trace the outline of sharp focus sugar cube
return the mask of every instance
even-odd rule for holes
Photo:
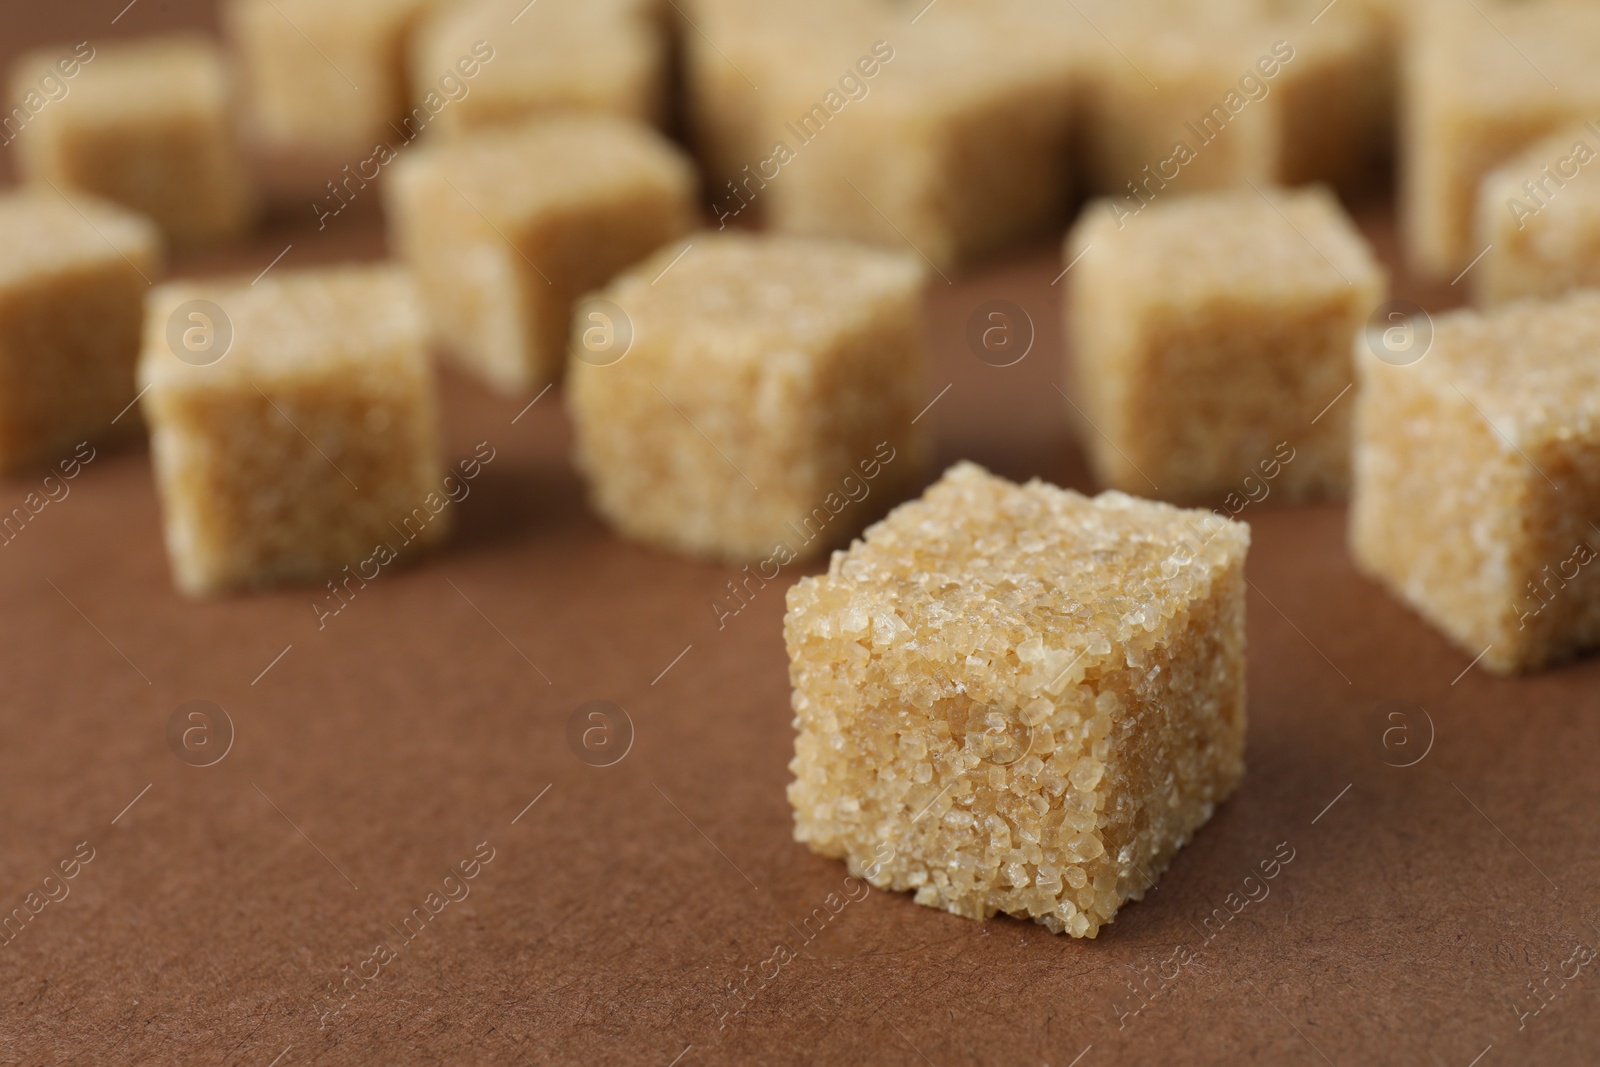
[[[917,416],[926,403],[919,318],[923,273],[915,258],[844,242],[787,237],[702,234],[662,250],[577,306],[568,392],[577,433],[577,457],[598,511],[629,537],[681,552],[761,564],[767,581],[785,564],[844,541],[918,481],[925,447]]]
[[[140,375],[174,581],[185,594],[203,595],[288,581],[310,581],[375,560],[381,568],[442,539],[450,518],[442,491],[436,404],[415,288],[404,273],[384,266],[302,271],[275,270],[257,282],[174,282],[159,288],[149,298]]]
[[[1241,523],[1110,492],[1091,499],[1035,481],[1019,487],[966,462],[833,557],[826,575],[803,579],[789,590],[785,626],[797,735],[790,795],[797,839],[880,887],[915,891],[916,902],[980,920],[1002,911],[1080,937],[1093,937],[1127,900],[1139,898],[1242,777],[1245,723],[1244,566],[1250,531]]]

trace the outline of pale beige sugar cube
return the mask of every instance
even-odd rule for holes
[[[1395,121],[1398,42],[1395,13],[1377,0],[1328,6],[1327,0],[1257,0],[1274,30],[1271,42],[1285,41],[1295,52],[1272,87],[1277,91],[1277,156],[1272,177],[1281,186],[1323,181],[1343,190],[1366,189],[1387,180],[1385,164],[1391,155]]]
[[[707,233],[668,246],[577,307],[569,388],[578,460],[597,510],[626,536],[687,554],[761,564],[765,581],[776,577],[778,567],[843,542],[918,482],[927,445],[915,418],[925,405],[920,314],[922,272],[914,257],[836,241]]]
[[[1361,360],[1350,536],[1353,554],[1364,571],[1381,581],[1486,668],[1501,673],[1538,669],[1600,643],[1600,506],[1600,292],[1579,291],[1555,301],[1517,301],[1488,312],[1458,311],[1434,317],[1432,344],[1420,361],[1397,367],[1364,354]]]
[[[830,91],[876,76],[882,62],[871,52],[884,24],[882,6],[866,0],[787,0],[756,6],[740,0],[700,0],[685,7],[682,18],[691,24],[681,33],[686,116],[693,145],[708,176],[707,184],[718,217],[735,215],[744,223],[765,215],[763,163],[769,176],[776,144],[795,142],[785,125],[792,117],[767,104],[761,86],[777,82],[807,85],[819,100]]]
[[[1492,17],[1463,18],[1457,6],[1429,0],[1414,10],[1403,63],[1400,214],[1408,259],[1418,270],[1443,278],[1453,278],[1483,250],[1472,239],[1475,198],[1484,175],[1528,146],[1566,126],[1600,115],[1600,7],[1588,3],[1545,0],[1491,6]]]
[[[1492,248],[1469,274],[1476,302],[1482,307],[1522,297],[1555,296],[1573,289],[1600,287],[1600,156],[1600,123],[1589,121],[1539,142],[1486,175],[1478,191],[1474,246]]]
[[[1038,30],[1030,36],[1012,32],[967,6],[953,6],[948,12],[933,7],[915,24],[887,23],[863,54],[876,62],[877,74],[836,84],[788,69],[775,72],[763,89],[768,117],[785,119],[772,162],[762,164],[759,196],[766,199],[772,226],[786,232],[844,237],[917,252],[940,270],[1053,229],[1063,220],[1069,191],[1074,67],[1069,35]]]
[[[161,269],[160,234],[151,222],[120,207],[82,196],[70,200],[47,189],[0,193],[0,341],[0,471],[51,459],[84,441],[98,440],[139,426],[136,413],[124,413],[137,394],[134,382],[145,290]]]
[[[791,586],[785,625],[797,736],[789,790],[797,839],[823,855],[847,859],[850,871],[877,886],[915,892],[915,901],[978,920],[1003,911],[1079,937],[1094,937],[1127,900],[1142,898],[1179,849],[1233,791],[1242,776],[1245,729],[1245,562],[1250,530],[1244,524],[1110,492],[1091,498],[1039,482],[1018,486],[962,462],[916,501],[902,506],[831,560],[827,573]]]
[[[1105,201],[1091,203],[1067,240],[1068,333],[1079,387],[1070,402],[1093,468],[1101,483],[1131,492],[1180,500],[1202,500],[1232,492],[1254,497],[1265,473],[1269,492],[1294,497],[1342,494],[1347,484],[1351,404],[1341,396],[1352,383],[1351,344],[1384,297],[1386,277],[1359,233],[1327,190],[1315,187],[1295,191],[1243,189],[1157,201],[1135,217],[1118,217]]]
[[[269,145],[317,151],[370,150],[376,140],[388,140],[410,105],[405,72],[405,49],[411,29],[435,0],[272,0],[228,0],[221,13],[242,68],[246,109],[255,133]],[[471,81],[465,71],[478,61],[469,54],[467,69],[432,72],[434,81],[449,72],[458,84]]]
[[[253,195],[230,123],[230,86],[221,51],[204,37],[178,35],[98,45],[69,85],[69,93],[36,114],[17,141],[23,178],[99,196],[151,216],[174,243],[203,243],[233,238],[249,226],[254,210]],[[20,96],[72,50],[70,45],[36,51],[18,61],[12,72],[13,91]]]
[[[692,228],[698,215],[695,174],[689,161],[655,130],[625,120],[596,115],[553,117],[419,145],[396,162],[386,193],[395,243],[419,279],[436,342],[495,388],[518,392],[560,379],[564,368],[574,298],[606,283],[614,274]]]
[[[441,7],[417,27],[411,49],[410,69],[414,86],[429,86],[475,48],[486,44],[492,52],[462,97],[449,99],[431,117],[431,125],[442,133],[516,121],[553,111],[602,112],[656,124],[664,120],[667,91],[667,48],[661,22],[651,7],[636,0],[542,0],[529,6],[525,0],[463,0]]]
[[[1127,201],[1127,210],[1137,211],[1145,199],[1216,188],[1245,180],[1269,184],[1275,177],[1278,83],[1295,51],[1291,44],[1274,51],[1269,28],[1259,25],[1242,2],[1228,3],[1208,14],[1170,0],[1147,0],[1129,7],[1100,3],[1090,9],[1107,36],[1087,47],[1083,109],[1086,174],[1093,190]]]
[[[410,557],[445,536],[450,518],[442,490],[436,403],[415,286],[400,269],[363,266],[301,271],[279,269],[254,282],[178,282],[159,287],[150,295],[139,374],[175,584],[188,595],[199,596],[292,581],[312,581],[375,561],[379,567]]]
[[[1320,6],[1308,0],[1237,0],[1205,7],[1168,0],[1142,0],[1135,4],[1098,2],[1087,9],[1106,35],[1086,40],[1085,133],[1087,170],[1094,190],[1120,198],[1132,212],[1148,200],[1243,183],[1284,184],[1321,180],[1347,187],[1364,183],[1383,144],[1392,102],[1389,38],[1384,22],[1365,4],[1344,4],[1321,13],[1313,32],[1305,32]]]

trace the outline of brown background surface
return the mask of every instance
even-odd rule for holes
[[[527,411],[450,377],[444,391],[451,457],[488,440],[497,454],[461,507],[449,551],[419,567],[382,575],[319,632],[305,590],[204,604],[184,603],[170,587],[144,449],[106,450],[0,554],[0,912],[10,912],[82,841],[95,850],[65,899],[48,905],[0,954],[0,1061],[279,1064],[323,1062],[1052,1064],[1213,1063],[1594,1063],[1600,1031],[1600,976],[1593,965],[1563,987],[1553,976],[1579,943],[1600,944],[1596,812],[1600,660],[1513,682],[1493,679],[1351,568],[1340,507],[1252,506],[1248,774],[1240,791],[1181,854],[1155,890],[1092,941],[1073,941],[1020,921],[969,922],[876,890],[847,907],[775,977],[765,963],[846,874],[793,842],[784,791],[792,742],[777,585],[718,631],[710,605],[731,572],[620,543],[588,511],[568,459],[569,429],[554,392]],[[928,390],[941,463],[969,457],[1005,474],[1090,489],[1059,395],[1058,259],[1051,246],[934,286]],[[282,269],[383,251],[376,212],[348,212],[318,234],[306,208],[266,229],[248,248],[177,262],[176,271],[259,271],[286,248]],[[84,3],[5,5],[0,51],[189,22],[197,5],[145,0]],[[470,889],[347,1001],[328,990],[354,968],[482,841],[495,850]],[[994,296],[1016,301],[1038,324],[1034,351],[1011,368],[983,366],[962,341],[973,308]],[[174,708],[197,697],[225,707],[237,736],[222,762],[200,770],[176,760],[164,734]],[[565,741],[569,715],[591,698],[616,701],[636,728],[628,756],[605,770],[580,763]],[[1208,939],[1200,922],[1285,842],[1294,855],[1260,899]],[[1181,943],[1196,956],[1137,1016],[1130,984],[1153,976]],[[727,983],[755,974],[744,1011],[719,1026]],[[1385,700],[1418,704],[1406,725],[1373,718]],[[39,484],[25,476],[0,484],[5,511]],[[1548,978],[1547,1006],[1530,1017],[1528,982]],[[1399,287],[1437,309],[1455,293]],[[1364,221],[1393,260],[1380,208]]]

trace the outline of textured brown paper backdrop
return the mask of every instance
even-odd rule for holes
[[[778,584],[717,631],[710,604],[731,573],[619,542],[585,509],[556,392],[526,411],[450,377],[444,397],[452,459],[488,440],[496,455],[461,506],[448,554],[373,582],[319,633],[306,590],[196,605],[171,590],[144,449],[104,450],[0,555],[0,914],[22,905],[77,848],[93,857],[0,952],[0,1061],[17,1062],[284,1064],[322,1062],[1051,1064],[1220,1063],[1592,1064],[1600,981],[1582,946],[1597,945],[1597,660],[1520,681],[1495,681],[1350,567],[1340,508],[1252,506],[1248,777],[1142,903],[1129,906],[1097,941],[1074,941],[1008,918],[977,924],[846,882],[844,868],[793,843],[784,789],[792,746]],[[1003,474],[1090,488],[1059,397],[1058,260],[1053,246],[933,287],[928,392],[941,463],[969,457]],[[3,50],[202,21],[197,4],[146,0],[81,3],[6,7]],[[375,214],[350,211],[317,234],[308,206],[243,249],[181,262],[177,269],[257,272],[292,243],[277,270],[382,252]],[[1032,354],[1004,370],[979,363],[962,341],[973,308],[997,296],[1025,307],[1039,328]],[[164,734],[174,709],[195,698],[226,708],[237,735],[221,763],[197,769],[175,759]],[[605,770],[582,764],[565,741],[573,709],[594,698],[616,701],[636,728],[627,757]],[[474,851],[493,857],[409,943],[396,929]],[[808,946],[799,928],[833,892],[836,911]],[[40,483],[30,475],[0,484],[6,511]],[[1384,701],[1418,704],[1408,720],[1376,721]],[[1364,221],[1394,260],[1381,210]],[[1435,308],[1456,294],[1400,287]]]

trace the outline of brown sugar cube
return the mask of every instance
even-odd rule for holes
[[[825,575],[804,578],[788,590],[785,626],[797,735],[788,795],[795,814],[795,838],[824,856],[845,858],[852,873],[879,887],[915,891],[915,902],[979,920],[1002,912],[1080,937],[1094,937],[1128,899],[1138,899],[1242,779],[1245,729],[1245,562],[1250,529],[1241,523],[1107,491],[1093,499],[1034,480],[1021,487],[962,462],[915,502],[905,504],[832,559]]]
[[[1600,528],[1600,362],[1600,292],[1578,291],[1553,302],[1518,301],[1487,312],[1461,310],[1433,318],[1431,346],[1419,360],[1396,366],[1369,356],[1360,361],[1350,539],[1356,562],[1488,669],[1502,674],[1537,669],[1600,644]]]
[[[35,114],[17,141],[24,179],[52,184],[64,191],[83,191],[129,207],[153,218],[173,242],[187,244],[220,241],[237,235],[248,227],[254,210],[253,197],[230,124],[229,83],[220,51],[203,37],[177,36],[95,45],[62,96]],[[12,89],[19,97],[41,81],[73,48],[62,46],[35,52],[18,61],[12,72]]]
[[[433,127],[446,132],[517,121],[550,111],[602,112],[656,124],[663,121],[667,86],[667,49],[660,23],[651,6],[636,0],[542,0],[530,5],[524,0],[464,0],[441,6],[417,28],[412,45],[410,67],[413,84],[420,89],[434,84],[466,55],[481,59],[481,69],[461,93],[426,106]]]
[[[735,216],[745,224],[766,214],[761,165],[774,157],[776,145],[796,140],[784,127],[791,117],[766,104],[760,85],[778,82],[811,86],[819,98],[834,89],[846,98],[838,83],[848,75],[847,85],[866,80],[865,71],[876,73],[882,63],[871,54],[883,26],[883,5],[859,0],[783,0],[754,6],[740,0],[701,0],[685,5],[682,38],[686,117],[695,150],[708,176],[707,185],[719,217]]]
[[[857,65],[843,68],[824,81],[790,66],[774,72],[764,90],[769,119],[783,118],[781,133],[756,163],[755,197],[766,198],[772,226],[785,232],[849,238],[916,252],[941,270],[1034,235],[1054,231],[1064,218],[1070,179],[1070,144],[1075,68],[1059,38],[1046,33],[1010,34],[970,6],[930,10],[913,26],[883,26],[879,37],[862,43]]]
[[[491,385],[504,391],[521,391],[559,379],[565,366],[573,299],[608,282],[615,273],[693,228],[698,213],[693,167],[679,151],[653,129],[623,120],[598,115],[549,118],[418,146],[394,164],[393,180],[386,188],[396,243],[421,283],[435,340]]]
[[[1600,8],[1590,4],[1544,0],[1492,6],[1486,17],[1461,18],[1459,8],[1433,0],[1422,0],[1417,6],[1405,51],[1401,155],[1400,216],[1408,258],[1418,270],[1447,279],[1467,268],[1482,250],[1471,243],[1477,189],[1486,173],[1546,135],[1600,114]]]
[[[191,597],[331,576],[346,568],[382,568],[442,539],[450,523],[441,481],[436,402],[415,287],[403,272],[390,267],[343,267],[323,270],[276,271],[255,282],[180,282],[161,286],[150,295],[139,374],[175,584]]]
[[[138,393],[134,384],[145,289],[161,269],[160,237],[153,223],[119,207],[81,196],[70,201],[47,190],[0,193],[0,342],[0,471],[50,459],[79,443],[138,427],[137,415],[126,412]]]
[[[1140,494],[1192,501],[1232,492],[1273,492],[1292,497],[1342,494],[1347,486],[1350,404],[1338,402],[1353,382],[1350,347],[1383,298],[1386,278],[1363,239],[1327,190],[1314,187],[1297,191],[1234,189],[1155,202],[1134,219],[1119,215],[1104,201],[1091,204],[1067,240],[1068,331],[1074,353],[1079,395],[1070,398],[1095,475],[1106,485]]]
[[[625,535],[675,552],[759,564],[766,581],[782,566],[844,541],[917,483],[926,446],[916,419],[924,405],[920,327],[922,272],[914,257],[836,241],[707,233],[664,249],[619,277],[605,291],[578,303],[568,395],[576,433],[576,454],[596,509]]]
[[[331,4],[321,0],[229,0],[221,13],[242,67],[245,103],[255,133],[267,144],[326,151],[371,149],[375,140],[388,140],[410,105],[405,76],[405,50],[409,32],[434,0],[345,0]],[[465,68],[432,72],[435,79],[451,74],[452,86],[470,84],[471,55]]]
[[[1328,9],[1310,0],[1236,0],[1202,7],[1172,0],[1140,0],[1134,3],[1093,3],[1085,10],[1104,33],[1085,37],[1085,154],[1091,185],[1135,213],[1154,199],[1250,182],[1290,185],[1319,180],[1350,188],[1365,182],[1384,143],[1392,101],[1390,32],[1369,4],[1347,3]]]
[[[1600,123],[1591,121],[1541,141],[1486,175],[1478,191],[1474,246],[1491,249],[1470,273],[1476,303],[1484,307],[1516,298],[1556,296],[1573,289],[1600,287],[1600,164]]]

